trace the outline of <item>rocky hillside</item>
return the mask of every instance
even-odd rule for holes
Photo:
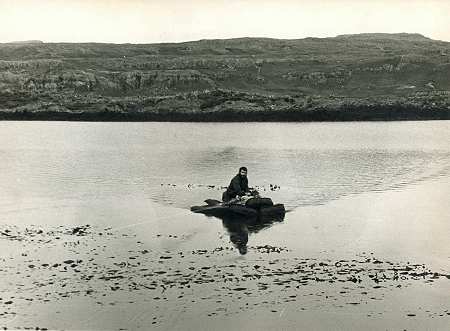
[[[0,119],[139,120],[378,120],[415,119],[450,119],[450,43],[432,40],[417,34],[361,34],[340,36],[333,38],[309,38],[297,40],[284,40],[257,38],[246,38],[223,40],[203,40],[192,42],[168,44],[101,44],[41,43],[37,41],[21,43],[0,44]]]

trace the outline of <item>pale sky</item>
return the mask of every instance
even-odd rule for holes
[[[37,39],[47,42],[98,42],[131,43],[175,42],[192,40],[241,37],[302,38],[309,37],[331,37],[341,34],[376,32],[395,33],[401,32],[418,33],[434,39],[450,41],[450,0],[277,0],[269,1],[261,0],[84,0],[0,0],[0,42]]]

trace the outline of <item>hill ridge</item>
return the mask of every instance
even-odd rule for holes
[[[338,120],[403,119],[448,119],[450,107],[450,43],[432,40],[419,34],[364,34],[326,38],[282,39],[258,38],[245,38],[205,40],[179,43],[143,44],[61,43],[24,44],[0,44],[0,118],[50,118],[90,119],[195,120]]]

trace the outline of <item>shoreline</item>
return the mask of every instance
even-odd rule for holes
[[[119,113],[115,112],[80,112],[76,113],[44,111],[38,112],[0,112],[0,121],[70,121],[93,122],[356,122],[369,121],[373,122],[380,121],[413,121],[436,120],[450,120],[450,112],[445,109],[427,110],[419,109],[399,110],[396,108],[386,110],[370,108],[364,111],[357,109],[353,109],[340,112],[322,109],[313,111],[285,111],[263,112],[241,112],[235,111],[192,113],[179,112],[163,113],[141,112],[127,113],[123,112]]]

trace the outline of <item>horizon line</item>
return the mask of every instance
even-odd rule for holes
[[[329,39],[347,36],[370,35],[384,35],[388,36],[401,35],[415,35],[420,36],[431,41],[444,42],[450,42],[442,39],[434,39],[417,32],[412,33],[410,32],[363,32],[359,33],[354,33],[333,35],[323,37],[311,36],[296,38],[282,38],[259,36],[246,36],[223,38],[212,38],[190,39],[180,41],[176,41],[132,42],[119,42],[97,41],[47,41],[39,39],[29,39],[0,42],[0,44],[15,44],[19,45],[34,44],[102,44],[125,45],[139,45],[162,44],[178,44],[194,42],[207,41],[227,40],[248,39],[259,39],[282,40],[293,40],[316,39]]]

